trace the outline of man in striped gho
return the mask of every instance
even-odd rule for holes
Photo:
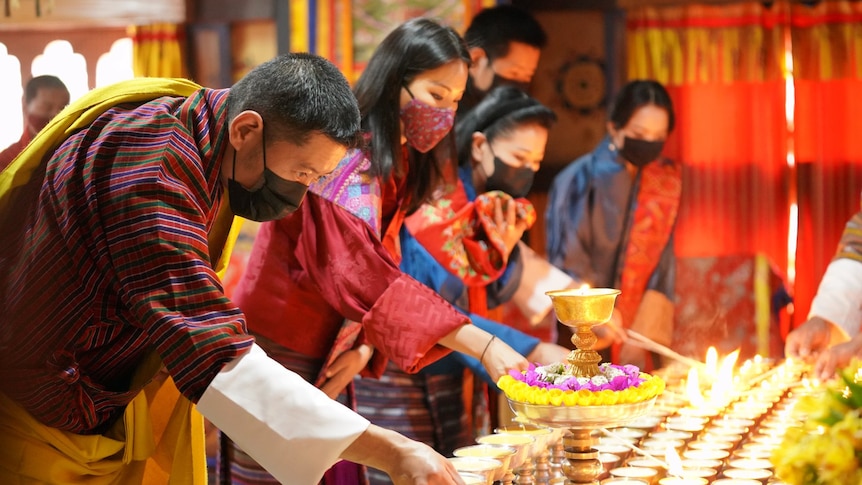
[[[285,483],[315,483],[339,457],[383,469],[402,482],[461,483],[451,465],[427,447],[370,424],[267,357],[246,332],[244,315],[223,293],[219,279],[236,235],[235,215],[259,221],[284,217],[302,202],[308,184],[332,170],[348,149],[358,145],[359,109],[346,80],[331,63],[309,54],[290,54],[260,65],[229,90],[208,90],[182,79],[138,79],[94,90],[63,110],[0,175],[0,426],[0,483],[105,484],[156,483],[203,484],[206,480],[202,419],[192,404]]]

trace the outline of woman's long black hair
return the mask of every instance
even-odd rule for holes
[[[394,172],[401,177],[404,169],[400,122],[400,90],[412,81],[417,74],[439,67],[454,60],[462,60],[469,68],[470,58],[464,41],[456,31],[428,18],[416,18],[403,23],[389,34],[376,49],[356,85],[354,91],[359,103],[363,131],[370,136],[368,151],[373,170],[386,179]],[[412,212],[429,197],[440,177],[440,165],[449,161],[455,152],[452,133],[425,155],[408,146],[409,166],[407,174],[408,212]]]

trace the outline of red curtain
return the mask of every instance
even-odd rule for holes
[[[768,9],[758,3],[715,7],[695,6],[636,9],[628,13],[628,78],[655,78],[667,87],[674,101],[678,127],[664,154],[684,164],[684,192],[676,236],[677,255],[683,257],[765,253],[774,264],[786,266],[787,187],[783,179],[787,139],[784,110],[783,41],[781,22],[787,13],[780,8]]]
[[[677,255],[682,257],[718,256],[765,253],[773,263],[784,264],[787,253],[786,231],[787,223],[787,186],[783,183],[784,121],[784,101],[783,86],[780,81],[764,82],[742,82],[726,85],[716,83],[669,87],[675,103],[679,129],[668,147],[667,155],[682,162],[684,167],[684,191],[676,235]]]
[[[799,233],[798,238],[795,323],[801,323],[807,315],[817,285],[834,253],[843,227],[851,215],[859,210],[862,187],[862,117],[862,33],[862,3],[849,1],[833,2],[821,2],[817,7],[793,6],[791,25],[796,96],[796,121],[794,137],[797,163],[796,185],[799,203]]]
[[[765,254],[776,269],[787,274],[794,300],[793,319],[785,318],[783,331],[805,319],[818,282],[834,251],[845,221],[859,208],[862,177],[858,171],[862,160],[862,95],[862,3],[847,1],[830,1],[811,7],[792,2],[776,2],[768,7],[756,2],[729,5],[640,8],[628,11],[628,78],[654,78],[666,84],[675,102],[678,126],[665,153],[684,164],[684,193],[677,233],[677,254],[681,257]],[[795,251],[788,255],[788,246],[795,223],[798,227]],[[790,224],[794,208],[798,208],[798,216]]]

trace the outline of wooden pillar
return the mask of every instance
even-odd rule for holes
[[[285,54],[290,52],[290,0],[274,0],[274,10],[276,26],[277,44],[277,53],[280,55]]]

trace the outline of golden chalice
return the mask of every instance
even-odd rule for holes
[[[570,354],[567,360],[571,366],[571,374],[576,377],[591,377],[599,374],[598,364],[601,360],[600,356],[594,349],[597,338],[591,327],[609,322],[613,313],[616,297],[621,293],[619,289],[601,288],[581,288],[550,291],[545,293],[551,298],[557,319],[565,325],[573,329],[573,335],[571,340],[575,348]]]

